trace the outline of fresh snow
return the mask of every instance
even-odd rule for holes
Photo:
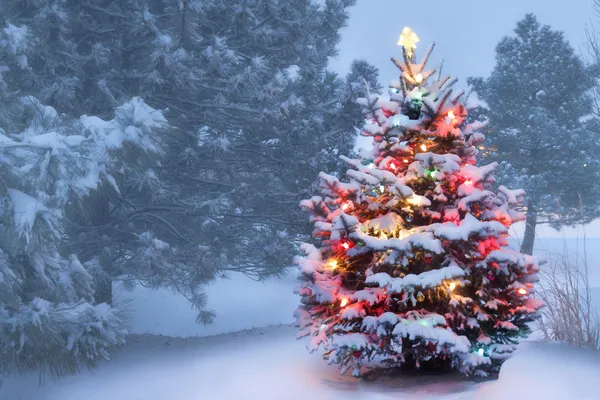
[[[18,232],[29,241],[31,232],[35,223],[38,214],[49,211],[48,210],[45,205],[35,198],[15,189],[8,188],[7,191],[11,201],[13,208],[14,222]]]
[[[465,271],[456,264],[451,265],[437,269],[426,271],[419,274],[409,274],[402,278],[398,277],[392,277],[387,273],[377,273],[366,278],[366,284],[376,284],[380,287],[386,287],[391,293],[401,293],[408,287],[414,287],[418,286],[424,288],[434,287],[442,284],[444,280],[454,279],[465,275]]]
[[[341,375],[336,367],[328,364],[315,354],[308,354],[304,348],[306,340],[295,340],[296,328],[288,326],[279,326],[212,337],[183,339],[155,336],[131,336],[128,346],[117,352],[113,360],[100,365],[98,369],[58,381],[47,381],[39,388],[37,375],[7,379],[0,391],[0,399],[13,400],[195,400],[199,399],[214,400],[228,399],[259,400],[279,399],[292,400],[385,400],[397,399],[410,400],[503,400],[507,399],[590,400],[598,398],[600,367],[600,356],[561,345],[532,342],[521,345],[515,356],[506,362],[497,381],[478,382],[455,375],[384,377],[372,382]]]

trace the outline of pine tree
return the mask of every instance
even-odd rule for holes
[[[561,32],[551,30],[550,26],[541,26],[533,14],[528,14],[516,27],[514,36],[503,38],[497,46],[496,65],[489,78],[470,79],[477,92],[490,108],[484,112],[489,119],[489,160],[499,162],[501,167],[499,171],[502,181],[522,187],[527,191],[526,230],[521,250],[532,255],[535,237],[535,227],[540,224],[549,223],[557,227],[579,223],[587,223],[598,216],[597,204],[600,199],[600,187],[597,183],[600,171],[600,163],[596,155],[596,133],[590,127],[593,102],[589,90],[593,86],[592,76],[566,40]]]
[[[401,71],[400,81],[392,83],[389,98],[371,95],[361,101],[367,120],[362,133],[373,138],[374,148],[357,159],[341,157],[349,166],[346,182],[323,172],[318,176],[322,194],[303,201],[301,206],[310,212],[314,228],[315,243],[302,245],[306,256],[298,258],[301,304],[296,313],[302,335],[311,337],[309,348],[313,351],[323,348],[325,358],[356,375],[363,373],[363,367],[458,369],[465,374],[486,375],[497,371],[521,338],[528,334],[529,327],[542,303],[532,295],[539,267],[535,259],[510,248],[507,241],[509,226],[525,217],[511,208],[522,202],[525,192],[500,186],[496,194],[490,190],[496,163],[477,167],[476,160],[485,135],[480,132],[487,124],[473,120],[467,112],[477,105],[463,91],[457,92],[452,89],[455,80],[425,68],[432,47],[418,64],[414,55],[415,33],[406,27],[401,37],[404,59],[392,59]]]
[[[82,198],[101,183],[103,170],[97,161],[100,148],[96,142],[85,137],[79,124],[62,120],[53,108],[41,105],[34,97],[12,98],[11,121],[4,120],[0,126],[0,177],[0,323],[0,375],[38,370],[55,377],[70,374],[108,358],[112,347],[123,344],[126,332],[120,312],[103,303],[94,302],[95,285],[90,269],[81,263],[76,253],[65,254],[60,251],[66,229],[65,210],[81,202]]]
[[[28,63],[25,69],[14,63],[6,74],[7,90],[31,94],[74,119],[86,113],[111,121],[114,108],[138,95],[154,109],[163,110],[170,127],[160,135],[160,154],[130,153],[121,148],[110,152],[111,161],[124,167],[123,174],[115,174],[120,192],[105,184],[85,198],[85,206],[70,215],[67,249],[77,249],[83,263],[94,263],[97,301],[111,302],[111,281],[172,288],[191,300],[201,321],[211,320],[201,286],[230,271],[240,271],[256,279],[283,271],[297,250],[298,237],[304,233],[305,218],[295,204],[309,193],[313,177],[319,170],[340,168],[330,153],[346,154],[353,146],[351,132],[363,122],[356,103],[366,80],[374,92],[378,91],[376,70],[358,62],[346,80],[327,70],[327,60],[333,55],[353,0],[314,1],[182,0],[121,1],[89,0],[82,2],[47,0],[0,1],[2,27],[9,23],[26,28],[32,42],[27,52]],[[143,254],[157,242],[164,243],[160,258],[151,261],[131,255]]]
[[[117,155],[138,161],[149,155],[155,156],[161,152],[158,132],[167,125],[161,112],[150,107],[137,97],[113,110],[114,118],[106,121],[95,116],[72,118],[30,96],[22,96],[26,90],[16,91],[11,86],[15,78],[27,75],[36,38],[27,27],[8,24],[0,33],[0,98],[4,105],[0,111],[0,352],[0,375],[37,370],[55,377],[73,373],[109,358],[111,349],[124,343],[126,332],[122,311],[98,299],[102,281],[96,278],[99,271],[98,260],[85,254],[88,246],[101,245],[103,241],[89,236],[81,239],[77,246],[71,246],[77,215],[88,210],[90,197],[106,188],[117,193],[122,192],[123,174],[128,174],[129,180],[137,177],[130,172],[132,164],[122,165]],[[163,244],[146,235],[139,240],[148,243],[158,250],[138,256],[140,260],[158,259],[167,250]]]

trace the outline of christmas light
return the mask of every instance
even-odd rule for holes
[[[349,210],[347,209],[350,207],[348,203],[344,203],[341,207],[343,211]]]
[[[403,162],[405,163],[409,163],[409,160],[408,159],[404,159]]]
[[[416,43],[420,41],[420,40],[416,34],[411,28],[407,26],[402,31],[399,39],[397,45],[404,47],[406,49],[408,57],[412,57],[413,53],[413,49],[416,48]]]
[[[385,191],[385,186],[384,185],[380,185],[380,187],[379,188],[382,193]]]
[[[454,113],[453,110],[450,110],[447,115],[448,117],[449,118],[453,120],[456,118]]]
[[[451,291],[453,291],[456,287],[457,283],[456,285],[456,282],[451,282],[449,285],[450,292]]]
[[[329,268],[334,269],[336,269],[338,267],[338,263],[337,260],[329,260],[327,264]]]
[[[340,302],[340,306],[343,307],[345,307],[348,303],[349,300],[346,298],[342,298]]]
[[[421,145],[420,147],[422,151],[427,151],[427,146],[425,144],[421,144]]]
[[[367,166],[372,169],[375,167],[374,163],[371,163]]]
[[[343,248],[347,250],[350,247],[348,243],[346,242],[347,243],[343,243],[342,246]]]
[[[399,230],[398,237],[399,239],[403,239],[409,236],[411,234],[408,231],[402,230],[400,232]],[[407,221],[409,220],[408,216],[406,217]]]
[[[390,163],[390,168],[394,170],[398,169],[397,168],[395,164],[394,163]]]
[[[485,349],[481,348],[479,350],[478,348],[478,353],[480,356],[484,356],[484,350]]]
[[[518,288],[518,293],[521,295],[526,295],[528,293],[526,289],[524,288],[520,288],[519,290]]]
[[[467,186],[472,186],[473,184],[472,180],[467,180],[463,183]]]
[[[420,84],[423,80],[424,78],[422,74],[421,73],[417,73],[419,74],[416,74],[414,78],[416,83]]]
[[[407,202],[412,205],[418,206],[420,203],[420,201],[419,197],[413,195],[413,196],[407,199]]]

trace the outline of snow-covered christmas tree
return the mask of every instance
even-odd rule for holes
[[[425,67],[433,45],[420,63],[416,61],[414,50],[419,37],[409,28],[404,28],[398,43],[403,49],[403,60],[392,58],[401,72],[400,80],[391,84],[389,98],[373,96],[360,100],[367,118],[361,134],[373,138],[373,149],[362,152],[360,160],[342,157],[350,166],[346,182],[322,172],[319,177],[322,194],[300,203],[312,216],[315,244],[304,244],[302,248],[307,256],[298,258],[301,304],[296,313],[302,336],[311,335],[310,350],[323,349],[325,358],[358,376],[370,367],[456,369],[465,374],[487,375],[498,371],[503,361],[510,356],[519,340],[530,332],[528,323],[534,320],[543,303],[532,296],[539,266],[535,259],[510,248],[507,238],[509,226],[525,217],[511,208],[523,200],[525,192],[500,186],[493,192],[495,164],[475,166],[485,136],[480,132],[487,124],[468,118],[468,111],[479,106],[467,93],[451,89],[457,80]]]

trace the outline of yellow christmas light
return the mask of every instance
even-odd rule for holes
[[[526,289],[524,288],[520,288],[519,290],[518,288],[518,293],[521,295],[526,295],[528,293]]]
[[[348,304],[349,300],[346,298],[342,298],[340,302],[340,306],[343,307],[344,307]]]
[[[448,118],[452,119],[452,120],[456,118],[453,110],[450,110],[447,115],[448,117]]]
[[[338,267],[338,263],[337,260],[329,260],[327,264],[329,268],[334,269],[336,269]]]
[[[456,287],[457,286],[456,282],[451,282],[449,285],[450,292],[451,291],[453,291]]]
[[[414,78],[416,83],[421,84],[419,83],[423,82],[424,77],[423,76],[421,73],[417,73],[419,74],[416,74]]]
[[[421,144],[421,145],[420,147],[422,151],[427,151],[427,146],[425,144]]]
[[[408,57],[412,57],[413,51],[416,47],[416,43],[420,41],[420,40],[416,34],[411,28],[407,26],[402,31],[399,39],[397,45],[404,47],[406,49]]]
[[[408,203],[415,206],[419,206],[421,203],[421,199],[417,196],[414,195],[410,197],[407,200]]]

